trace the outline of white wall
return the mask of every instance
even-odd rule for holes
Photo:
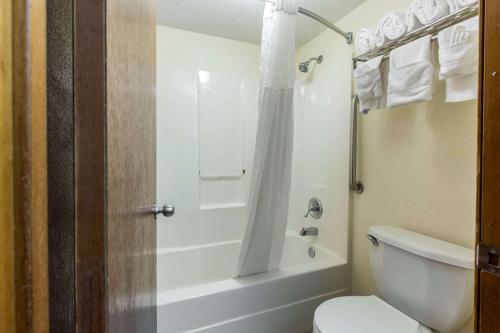
[[[352,294],[364,295],[371,294],[375,291],[368,258],[369,244],[365,237],[370,225],[385,224],[395,225],[472,248],[474,243],[474,234],[477,114],[475,102],[451,104],[444,102],[444,84],[438,83],[433,100],[427,103],[388,110],[378,110],[360,118],[359,129],[360,133],[359,150],[359,177],[366,187],[362,195],[352,194],[350,220],[352,231],[351,247],[352,261]],[[407,8],[411,0],[368,0],[336,23],[346,31],[356,31],[365,26],[374,26],[379,18],[389,10],[401,11]],[[351,57],[352,49],[347,49],[344,40],[329,30],[303,46],[297,54],[307,53],[305,58],[318,53],[332,53],[337,57]],[[458,332],[472,332],[472,320]],[[330,74],[340,81],[343,73],[340,69]],[[343,112],[348,113],[349,109],[345,108]],[[338,167],[332,163],[332,168]]]

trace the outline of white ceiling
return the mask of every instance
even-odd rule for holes
[[[264,2],[259,0],[157,0],[157,24],[175,28],[258,44],[260,43]],[[322,16],[332,22],[337,20],[364,1],[365,0],[301,0],[301,6]],[[326,29],[323,25],[303,15],[299,15],[297,30],[297,44],[301,45],[313,38]]]

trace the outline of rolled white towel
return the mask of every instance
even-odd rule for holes
[[[468,6],[478,2],[477,0],[447,0],[450,8],[450,12],[452,13],[461,9]]]
[[[381,18],[378,24],[376,32],[377,42],[377,46],[381,47],[380,46],[384,44],[386,40],[395,40],[403,36],[407,31],[407,27],[405,21],[405,15],[401,13],[392,12],[388,12]]]
[[[375,32],[371,29],[367,28],[363,28],[357,32],[355,40],[355,48],[358,55],[361,55],[373,50],[376,48],[376,43]]]
[[[407,10],[405,14],[405,21],[407,28],[407,32],[410,32],[419,28],[423,26],[418,19],[415,14],[413,6],[413,2]]]
[[[414,0],[410,6],[409,10],[411,11],[422,25],[427,25],[449,14],[450,12],[450,8],[447,0]]]
[[[382,30],[382,28],[380,24],[377,24],[377,26],[375,32],[375,40],[376,48],[380,48],[381,47],[387,42],[387,38]]]
[[[459,6],[464,7],[471,5],[475,3],[478,3],[478,0],[456,0]]]

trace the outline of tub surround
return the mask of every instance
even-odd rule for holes
[[[157,30],[158,97],[157,102],[157,201],[176,204],[176,214],[167,220],[159,216],[157,237],[158,249],[158,332],[271,332],[275,333],[304,332],[312,330],[313,311],[320,303],[330,298],[349,294],[349,267],[347,263],[349,186],[338,186],[348,178],[348,142],[349,114],[341,111],[349,106],[343,97],[350,94],[350,86],[339,82],[332,75],[332,68],[343,68],[342,81],[350,82],[349,59],[331,58],[325,67],[310,66],[310,75],[296,77],[294,102],[294,146],[292,166],[292,183],[284,253],[279,270],[237,279],[233,278],[245,223],[246,202],[251,174],[258,110],[260,46],[159,26]],[[200,145],[203,133],[200,129],[213,130],[218,123],[204,124],[199,112],[212,112],[226,106],[231,103],[236,111],[240,111],[244,136],[242,145],[233,145],[226,150],[242,148],[243,168],[241,174],[233,167],[231,177],[214,175],[224,158],[212,158],[221,152],[206,141]],[[309,200],[314,197],[320,198],[324,208],[321,218],[304,217]],[[318,235],[298,236],[302,227],[318,229]],[[231,131],[233,127],[224,124],[222,131]],[[333,84],[338,87],[335,94],[331,93]],[[200,156],[203,160],[205,168],[200,168]]]

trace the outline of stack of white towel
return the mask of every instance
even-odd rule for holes
[[[479,23],[477,17],[465,21],[442,31],[438,34],[439,50],[439,57],[440,69],[439,78],[446,81],[446,102],[460,102],[477,98],[478,48],[478,29]]]
[[[355,42],[356,50],[359,55],[369,52],[381,47],[387,42],[398,39],[407,33],[436,21],[443,17],[472,4],[477,3],[477,0],[414,0],[404,14],[395,12],[389,12],[382,17],[378,23],[375,29],[367,28],[362,29],[357,33]]]
[[[432,99],[434,74],[433,55],[431,48],[431,36],[429,35],[418,40],[395,49],[390,53],[389,70],[387,77],[382,74],[381,67],[382,57],[371,59],[354,70],[354,76],[363,114],[378,108],[399,106],[426,101]],[[478,44],[478,19],[474,18],[441,31],[438,36],[439,46],[440,80],[446,81],[446,102],[459,102],[477,98]],[[356,37],[356,51],[361,54],[377,49],[389,41],[399,39],[408,32],[433,22],[455,11],[477,2],[477,0],[414,0],[405,15],[391,11],[383,16],[375,30],[367,28],[360,31]]]

